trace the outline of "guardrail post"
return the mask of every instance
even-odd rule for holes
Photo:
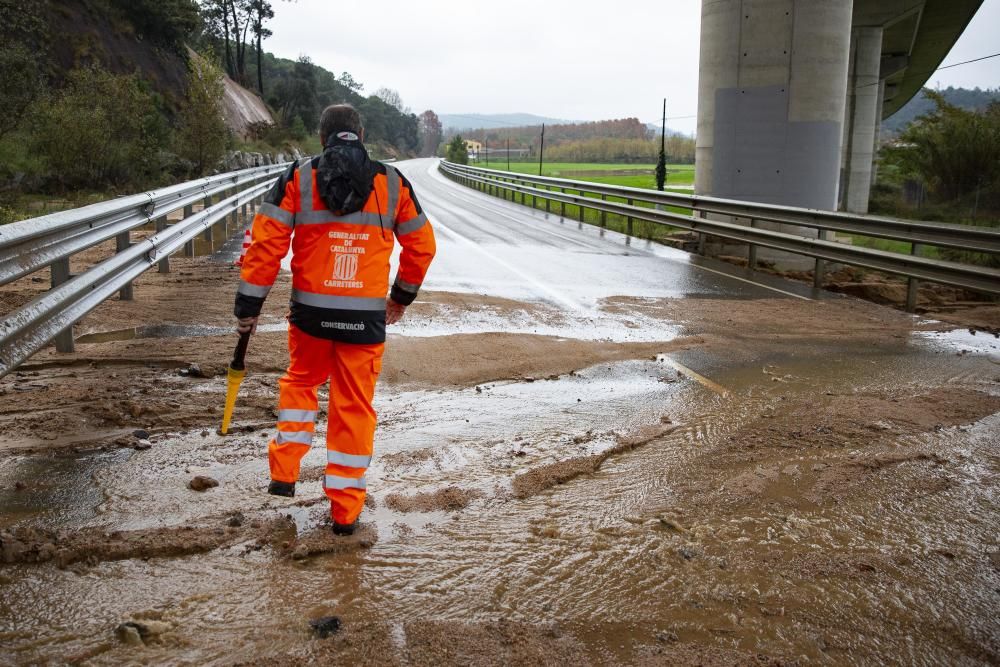
[[[560,201],[560,217],[565,217],[565,203],[564,201]],[[566,189],[564,188],[560,188],[560,192],[564,195],[566,194]]]
[[[580,193],[581,202],[578,203],[578,217],[580,222],[584,222],[585,214],[585,210],[581,200],[585,199],[584,191],[580,189],[579,193]]]
[[[233,229],[238,229],[239,225],[239,208],[236,202],[234,202],[232,211],[229,217],[231,221]],[[234,187],[229,193],[234,196],[238,194],[238,190]],[[230,231],[228,222],[225,229],[227,239]]]
[[[158,263],[158,273],[169,273],[169,256],[164,256]],[[155,220],[155,229],[157,233],[165,230],[167,226],[167,221],[165,216]]]
[[[115,236],[116,244],[116,253],[121,253],[131,247],[130,234],[128,230]],[[130,281],[119,290],[119,299],[129,301],[133,300],[133,285]]]
[[[70,272],[69,257],[55,261],[50,267],[50,282],[52,289],[68,281],[72,277]],[[73,326],[72,324],[56,335],[54,339],[57,352],[70,353],[75,351],[73,336]]]
[[[547,197],[545,199],[545,210],[547,214],[550,213],[551,203],[551,199]],[[551,188],[546,187],[547,191],[551,191]]]
[[[633,218],[630,216],[626,216],[626,233],[629,237],[633,237]],[[626,201],[628,206],[632,206],[634,204],[634,200],[629,197]]]
[[[184,257],[194,257],[194,243],[193,239],[189,239],[184,246]],[[183,207],[183,219],[191,216],[193,212],[193,208],[190,204]]]
[[[816,257],[814,264],[814,269],[813,286],[816,290],[822,288],[825,277],[827,261]],[[828,240],[832,238],[832,232],[820,230],[817,237],[824,240]]]
[[[907,312],[915,312],[917,304],[918,291],[919,287],[919,280],[910,276],[907,282],[907,290],[906,303],[905,307]],[[918,255],[922,247],[922,244],[912,242],[910,255]]]
[[[756,270],[757,264],[757,246],[753,243],[749,244],[748,261],[748,268],[752,271]],[[755,219],[750,218],[749,225],[751,228],[755,227]]]
[[[605,229],[607,225],[607,212],[602,209],[600,216],[600,226]],[[603,202],[607,202],[607,195],[602,193],[601,198]]]

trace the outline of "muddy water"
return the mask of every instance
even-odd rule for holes
[[[0,636],[14,662],[89,656],[93,663],[180,661],[228,663],[286,654],[308,656],[319,645],[307,637],[306,619],[333,612],[351,624],[387,626],[391,640],[381,650],[404,655],[418,620],[457,621],[510,619],[534,624],[558,621],[569,627],[591,661],[638,660],[666,636],[707,645],[831,663],[894,659],[928,663],[987,655],[996,642],[996,622],[982,615],[997,602],[992,586],[933,591],[926,582],[953,576],[978,557],[959,546],[995,542],[995,486],[988,484],[1000,423],[996,416],[962,427],[908,437],[905,445],[946,451],[958,462],[949,472],[960,485],[943,498],[934,494],[905,503],[877,496],[861,515],[799,500],[791,513],[786,502],[804,477],[783,479],[769,491],[773,500],[732,512],[694,516],[676,500],[677,475],[713,444],[739,434],[748,420],[780,409],[780,403],[829,393],[890,391],[923,386],[932,378],[993,391],[997,367],[987,339],[921,337],[866,351],[829,345],[769,352],[735,367],[725,359],[691,351],[674,357],[728,389],[726,398],[674,370],[660,359],[602,365],[556,379],[489,384],[459,391],[382,391],[377,404],[381,419],[370,486],[376,503],[364,516],[378,534],[372,547],[295,561],[270,548],[253,551],[231,546],[197,556],[92,563],[64,570],[50,565],[6,566],[1,571]],[[265,434],[251,432],[228,438],[190,433],[161,436],[151,450],[73,457],[22,457],[7,461],[2,475],[4,524],[130,530],[218,521],[235,510],[257,517],[285,512],[304,533],[320,526],[322,512],[266,495]],[[608,459],[594,472],[516,499],[510,489],[517,475],[549,464],[598,454],[632,434],[643,444]],[[383,501],[390,495],[430,494],[450,485],[475,492],[463,510],[395,511]],[[112,632],[117,623],[137,617],[161,619],[171,629],[139,649],[121,645]],[[319,498],[320,448],[307,455],[298,499]],[[840,577],[836,560],[809,560],[810,554],[867,554],[862,569]],[[772,558],[807,559],[800,569],[777,574],[761,564]],[[185,488],[195,474],[211,475],[222,484],[202,495]],[[804,451],[796,462],[807,478],[823,453]],[[909,633],[936,618],[923,641]],[[28,489],[11,491],[13,480],[28,480]]]
[[[663,356],[595,365],[557,376],[490,382],[462,388],[382,386],[375,402],[380,418],[362,538],[325,542],[321,445],[307,455],[295,500],[266,496],[269,423],[246,424],[226,439],[206,428],[153,434],[151,449],[7,456],[0,471],[0,529],[66,551],[68,559],[0,565],[0,662],[228,664],[246,662],[409,664],[727,664],[775,661],[830,664],[996,664],[1000,659],[997,498],[1000,354],[997,339],[961,332],[809,337],[757,333],[750,317],[705,338],[716,342]],[[667,340],[701,333],[643,307],[601,308],[604,297],[762,298],[775,295],[759,284],[734,283],[672,252],[628,245],[615,235],[571,234],[568,223],[532,213],[529,226],[507,205],[446,192],[431,175],[414,174],[423,203],[440,223],[441,271],[429,280],[432,289],[529,299],[532,307],[429,310],[402,329],[406,337],[501,330],[589,340]],[[216,337],[214,327],[142,327],[101,333],[82,342]],[[115,627],[130,619],[158,625],[143,646],[128,646],[115,637]],[[331,613],[345,621],[340,635],[327,641],[310,639],[308,619]],[[274,396],[274,377],[249,377],[241,397]],[[222,393],[222,377],[192,385],[211,404]],[[186,485],[197,474],[215,478],[220,485],[198,494]],[[789,308],[787,317],[801,327],[803,312]],[[178,380],[163,370],[162,387]]]

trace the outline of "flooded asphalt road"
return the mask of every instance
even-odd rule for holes
[[[413,316],[398,332],[409,339],[496,331],[593,342],[649,343],[660,352],[535,378],[524,373],[462,387],[382,383],[375,401],[380,417],[362,535],[348,540],[325,539],[321,446],[308,454],[296,500],[265,495],[267,422],[222,439],[208,426],[155,432],[150,449],[10,454],[0,468],[0,531],[6,531],[4,558],[17,561],[9,534],[37,551],[55,545],[45,562],[0,565],[0,663],[177,664],[356,662],[371,664],[995,664],[1000,658],[997,491],[1000,420],[1000,342],[989,336],[899,328],[843,334],[841,321],[796,331],[798,307],[823,311],[800,286],[726,273],[721,266],[481,195],[444,180],[427,160],[400,164],[436,227],[439,251],[426,292],[484,295],[511,303],[482,309],[446,302],[430,316]],[[344,628],[332,639],[312,639],[307,621],[322,615],[340,616]],[[250,376],[240,399],[274,396],[273,377]],[[148,631],[141,644],[129,645],[114,630],[125,621],[139,621]],[[217,402],[225,380],[217,376],[195,385],[195,395]],[[186,486],[193,475],[211,475],[220,485],[200,494]],[[723,303],[716,329],[696,314]],[[707,344],[673,350],[672,341],[701,335]],[[151,329],[145,333],[168,345],[177,330]],[[211,326],[180,336],[218,336]],[[761,318],[772,327],[757,336]]]

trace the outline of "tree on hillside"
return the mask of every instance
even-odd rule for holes
[[[282,80],[275,89],[273,100],[278,108],[279,117],[286,127],[291,127],[295,122],[296,118],[300,119],[306,131],[311,133],[318,125],[319,107],[315,69],[308,56],[301,56],[294,66],[290,76]]]
[[[147,38],[179,54],[185,54],[185,42],[200,24],[199,8],[194,0],[113,0],[113,4],[128,18],[138,32]]]
[[[1000,186],[1000,103],[992,103],[983,111],[962,109],[946,101],[940,93],[925,88],[924,95],[935,103],[935,108],[912,123],[900,134],[897,142],[884,150],[886,160],[897,165],[903,173],[923,181],[940,201],[953,201],[978,190]]]
[[[341,76],[337,79],[340,84],[357,93],[361,93],[364,89],[364,85],[353,78],[347,71],[341,73]]]
[[[201,0],[202,15],[210,34],[223,42],[227,72],[231,78],[243,85],[247,85],[246,68],[246,53],[249,34],[255,23],[259,21],[261,32],[258,43],[267,35],[263,35],[263,23],[268,17],[264,16],[269,12],[274,16],[269,3],[265,0]]]
[[[419,116],[419,135],[421,143],[420,155],[423,157],[430,157],[435,155],[442,138],[442,126],[440,120],[433,110],[427,110]]]
[[[460,135],[456,135],[447,146],[446,156],[448,161],[453,163],[464,164],[468,164],[468,151],[464,141]]]
[[[373,94],[402,113],[410,113],[410,111],[405,105],[398,91],[385,87],[381,87]]]
[[[258,88],[259,93],[263,98],[264,90],[262,56],[262,41],[273,34],[270,30],[264,27],[264,23],[274,17],[274,12],[270,2],[266,0],[248,0],[251,14],[251,29],[256,42],[256,53]]]
[[[17,44],[5,44],[0,49],[0,72],[4,73],[0,81],[0,109],[4,109],[0,116],[0,138],[18,128],[30,111],[41,97],[45,89],[45,80],[36,56],[25,47]]]
[[[228,130],[223,116],[222,101],[224,88],[221,71],[215,66],[210,58],[199,57],[190,59],[186,103],[179,116],[179,128],[176,138],[176,150],[179,156],[192,163],[194,175],[200,176],[206,174],[223,157],[228,137]]]

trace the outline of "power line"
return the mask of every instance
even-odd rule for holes
[[[933,70],[928,70],[912,72],[908,72],[900,81],[904,81],[927,74],[933,74],[939,71],[986,60],[1000,56],[1000,52],[964,61],[939,67]],[[881,81],[870,83],[855,87],[855,90],[878,85],[882,82]]]
[[[993,54],[977,58],[970,60],[939,67],[936,71],[950,68],[981,61],[1000,56],[1000,53],[995,53]]]

